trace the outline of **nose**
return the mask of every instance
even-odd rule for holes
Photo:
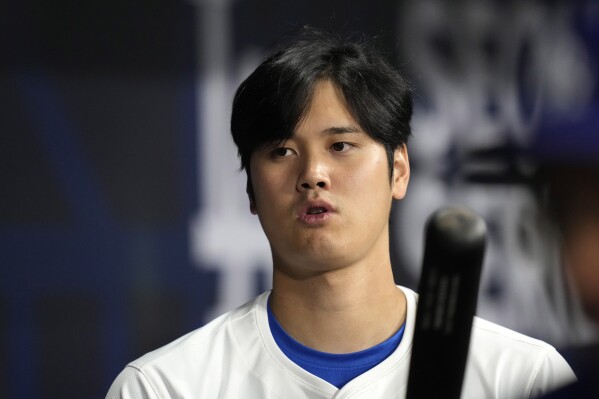
[[[330,182],[329,169],[325,161],[325,160],[312,156],[304,160],[301,165],[301,170],[298,176],[296,187],[297,191],[318,190],[328,190],[330,187]]]

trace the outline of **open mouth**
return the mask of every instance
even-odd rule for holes
[[[322,201],[315,202],[311,204],[307,204],[305,208],[301,210],[298,216],[299,221],[308,225],[312,225],[319,226],[326,222],[336,211],[333,207],[327,204]]]

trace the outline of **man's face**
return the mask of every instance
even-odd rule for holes
[[[364,132],[348,111],[336,87],[328,81],[321,81],[316,85],[310,107],[291,138],[283,143],[273,143],[257,150],[251,157],[250,166],[254,197],[251,211],[257,214],[271,246],[275,268],[299,277],[303,277],[348,266],[360,261],[371,262],[385,261],[389,257],[388,238],[388,221],[392,199],[404,197],[409,177],[409,167],[405,145],[394,152],[393,177],[390,182],[388,159],[383,145],[375,141]]]

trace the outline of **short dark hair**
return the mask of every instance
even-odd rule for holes
[[[239,87],[234,97],[231,121],[231,132],[241,160],[241,166],[249,175],[250,159],[253,153],[264,144],[284,141],[290,138],[304,115],[311,99],[315,85],[318,81],[329,80],[340,89],[350,113],[366,133],[385,147],[389,161],[390,172],[393,172],[393,151],[406,142],[411,133],[410,122],[412,111],[412,91],[406,79],[384,59],[371,43],[364,40],[357,42],[342,39],[335,35],[304,26],[297,35],[265,59]]]

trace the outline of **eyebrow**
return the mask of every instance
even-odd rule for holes
[[[336,127],[330,127],[326,129],[324,129],[321,133],[325,135],[331,135],[349,133],[360,133],[363,131],[359,128],[354,126],[338,126],[340,127],[334,126]]]

